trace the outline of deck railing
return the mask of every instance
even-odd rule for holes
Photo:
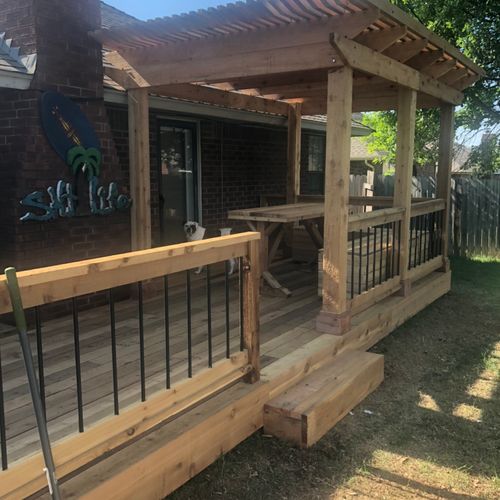
[[[400,265],[398,257],[402,241],[401,228],[405,210],[401,208],[388,208],[369,212],[351,215],[349,219],[349,227],[347,292],[351,303],[351,311],[355,312],[363,309],[384,297],[393,293],[400,287]]]
[[[70,303],[71,318],[63,338],[72,337],[73,359],[64,359],[74,383],[76,423],[79,433],[54,444],[53,451],[58,476],[62,477],[110,450],[119,446],[241,378],[251,383],[259,379],[259,267],[258,233],[249,232],[200,241],[134,252],[17,273],[25,310],[33,313],[40,392],[48,413],[54,414],[46,389],[47,376],[54,377],[44,364],[44,342],[50,333],[42,321],[44,307],[63,301]],[[95,293],[105,294],[107,314],[98,318],[107,318],[107,324],[96,324],[111,352],[105,354],[111,375],[107,392],[112,403],[112,414],[87,429],[82,372],[93,367],[92,362],[82,362],[80,316],[79,300]],[[0,476],[0,498],[9,495],[24,497],[37,491],[45,486],[41,454],[36,454],[9,466],[7,441],[12,442],[6,425],[5,384],[14,384],[9,378],[12,369],[2,371],[2,356],[0,352],[0,429],[2,469]],[[133,365],[139,372],[135,377],[137,402],[122,409],[120,402],[120,363],[116,345],[118,296],[124,292],[123,285],[131,296],[133,322],[126,327],[136,330],[138,352]],[[155,346],[162,351],[164,374],[155,373],[156,389],[162,384],[164,389],[151,394],[147,390],[147,369],[145,315],[147,285],[158,280],[162,283],[160,295],[163,312],[163,326],[155,325],[162,330],[163,346]],[[169,276],[183,272],[185,302],[181,299],[184,311],[174,317],[170,312]],[[194,269],[205,266],[204,273],[197,283],[202,289],[198,296],[206,305],[206,317],[194,325],[192,306]],[[184,338],[175,342],[185,345],[181,359],[177,354],[175,370],[171,349],[171,328],[174,324],[184,332]],[[0,276],[0,315],[11,312],[10,300],[4,276]],[[231,290],[239,296],[232,302],[238,304],[239,334],[236,342],[234,331],[238,326],[231,322],[229,312]],[[218,281],[222,296],[217,299],[219,310],[217,321],[213,316],[213,281]],[[230,286],[229,265],[231,258],[240,263],[233,282],[238,280],[237,286]],[[194,353],[193,333],[195,328],[204,345]],[[218,266],[223,276],[214,277],[214,269]]]
[[[413,205],[411,211],[409,257],[408,261],[409,276],[412,280],[416,280],[443,266],[443,238],[445,222],[445,201],[441,199],[434,199]]]

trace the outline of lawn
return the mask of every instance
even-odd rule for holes
[[[500,262],[461,260],[453,261],[453,291],[416,316],[375,347],[372,351],[384,354],[386,379],[382,386],[369,397],[310,450],[301,451],[260,433],[254,435],[172,495],[173,499],[276,499],[407,498],[446,499],[500,498],[500,402],[498,386],[500,363]]]

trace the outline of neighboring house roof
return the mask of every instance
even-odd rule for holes
[[[366,140],[361,137],[352,137],[351,142],[351,161],[372,161],[381,157],[382,155],[377,152],[370,152]]]
[[[471,149],[463,144],[455,143],[453,153],[452,168],[452,172],[462,172],[466,171],[463,168],[469,157],[471,153]]]
[[[9,88],[24,89],[28,89],[36,66],[36,54],[21,56],[19,52],[19,47],[13,46],[13,40],[7,38],[5,33],[0,33],[0,87]]]

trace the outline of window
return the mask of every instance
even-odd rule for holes
[[[316,194],[321,195],[324,191],[324,174],[326,147],[326,139],[324,135],[312,134],[305,135],[305,148],[303,160],[307,162],[303,167],[304,172],[302,188],[302,194]]]
[[[312,172],[323,172],[325,163],[325,151],[326,145],[325,140],[325,136],[321,135],[309,135],[307,139],[308,152],[308,156],[307,171]]]

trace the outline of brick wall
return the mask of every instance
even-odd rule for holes
[[[4,236],[0,251],[0,269],[10,264],[23,269],[94,257],[129,250],[130,244],[129,213],[116,213],[108,217],[87,216],[43,222],[20,222],[18,218],[26,212],[18,201],[34,190],[43,190],[56,184],[59,179],[72,180],[69,169],[51,148],[42,130],[39,115],[39,100],[42,90],[55,90],[76,99],[91,122],[101,142],[102,157],[101,182],[107,184],[113,180],[126,192],[128,183],[127,172],[120,163],[102,97],[102,66],[100,45],[88,36],[88,31],[100,27],[100,5],[98,0],[38,0],[34,2],[1,0],[13,15],[0,14],[0,29],[16,35],[15,42],[27,53],[37,49],[37,68],[31,90],[23,91],[0,89],[0,230]],[[26,15],[18,19],[11,5],[17,5]]]
[[[227,220],[227,210],[259,206],[261,194],[285,193],[286,177],[286,131],[282,129],[252,126],[238,123],[204,119],[200,121],[202,221],[208,230],[207,236],[219,235],[217,229],[229,226],[239,230],[247,230],[247,225]],[[158,114],[153,111],[150,115],[151,197],[153,243],[159,243],[159,209],[158,132]],[[128,145],[127,112],[124,107],[108,106],[108,114],[115,144],[123,171],[128,171]]]

